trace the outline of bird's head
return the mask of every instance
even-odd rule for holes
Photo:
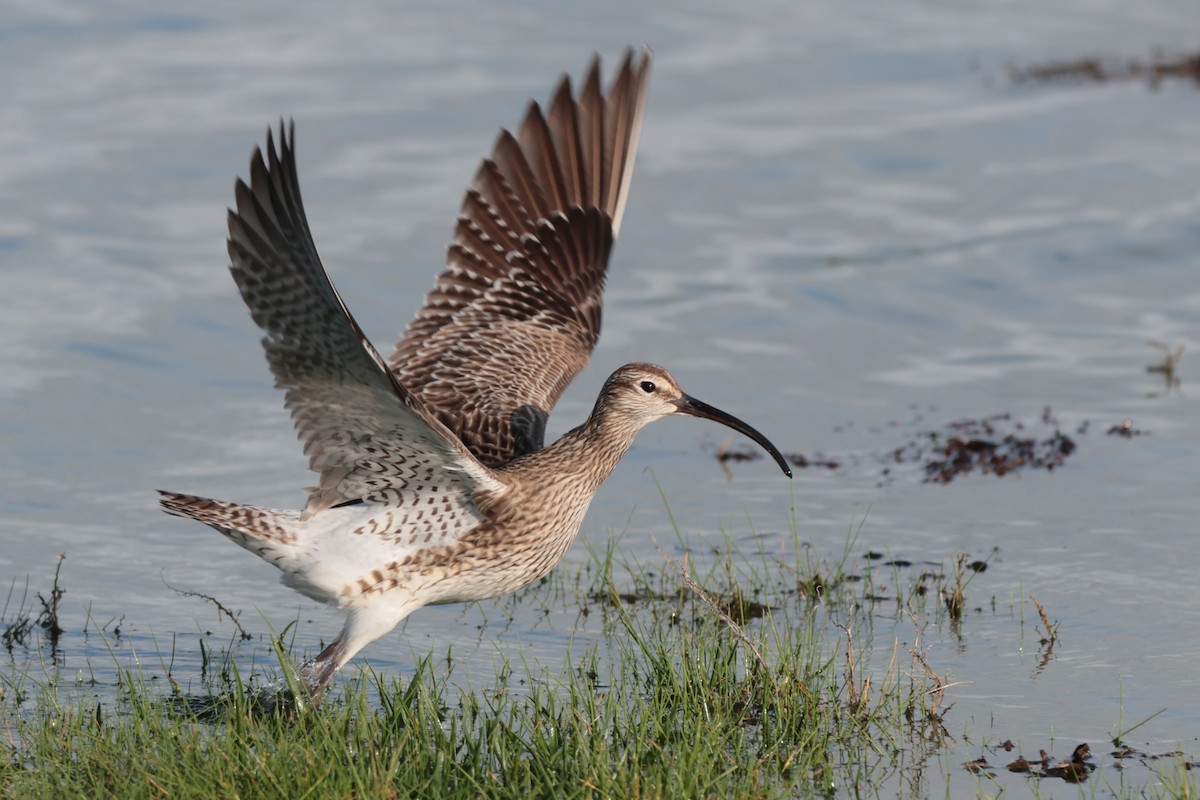
[[[646,363],[631,363],[616,370],[605,383],[597,410],[602,406],[604,415],[635,432],[650,422],[672,414],[682,414],[713,420],[742,433],[756,442],[770,454],[789,477],[793,474],[784,457],[766,437],[744,422],[683,392],[671,374],[661,367]]]

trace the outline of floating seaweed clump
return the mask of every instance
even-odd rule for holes
[[[1077,448],[1073,439],[1056,428],[1045,438],[1027,434],[1023,423],[1013,421],[1009,413],[984,418],[960,420],[949,425],[949,432],[928,431],[919,440],[894,451],[895,462],[922,462],[926,482],[948,483],[957,477],[973,472],[1002,476],[1019,469],[1055,469]],[[1043,422],[1050,423],[1048,408],[1043,415]]]
[[[1076,439],[1087,435],[1091,427],[1089,419],[1078,423],[1070,433],[1063,431],[1047,405],[1038,420],[1025,422],[1006,413],[957,420],[931,430],[922,411],[906,422],[896,421],[871,431],[875,433],[907,429],[903,443],[885,450],[836,456],[789,453],[786,457],[796,468],[817,467],[832,470],[844,468],[847,474],[856,474],[881,466],[882,484],[891,482],[901,474],[895,465],[916,465],[924,483],[948,484],[955,479],[972,473],[1002,477],[1021,470],[1056,470],[1077,450]],[[730,465],[739,462],[760,460],[763,454],[757,450],[734,448],[730,439],[717,449],[716,457],[731,478]],[[1128,439],[1148,435],[1148,431],[1136,428],[1132,420],[1127,419],[1106,429],[1108,435]],[[837,426],[835,432],[853,428],[853,422]]]
[[[1052,61],[1024,66],[1009,64],[1007,69],[1010,79],[1017,83],[1108,82],[1126,80],[1145,80],[1151,88],[1157,88],[1162,81],[1168,79],[1183,79],[1193,81],[1200,87],[1200,52],[1171,58],[1157,52],[1148,62],[1135,59],[1122,59],[1091,57]]]

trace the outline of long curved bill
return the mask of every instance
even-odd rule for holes
[[[792,478],[792,471],[785,458],[775,446],[764,436],[746,423],[727,413],[687,395],[683,394],[678,400],[674,401],[679,413],[712,420],[720,423],[743,434],[756,442],[770,454],[788,477]]]

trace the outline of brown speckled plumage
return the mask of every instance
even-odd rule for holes
[[[791,474],[777,450],[751,427],[684,394],[666,371],[650,364],[626,364],[608,379],[587,422],[544,447],[544,422],[565,386],[585,366],[599,334],[602,293],[608,258],[622,219],[636,149],[650,58],[629,52],[607,93],[601,92],[599,59],[594,62],[577,97],[564,77],[546,112],[533,102],[516,136],[504,130],[467,191],[443,273],[387,363],[368,341],[329,280],[316,252],[302,206],[290,130],[280,129],[278,150],[269,131],[265,154],[255,150],[248,183],[236,182],[236,209],[229,212],[229,250],[233,277],[256,323],[263,329],[266,356],[318,480],[302,512],[260,508],[162,491],[164,510],[204,522],[280,568],[285,584],[348,613],[341,636],[304,669],[314,694],[319,694],[346,661],[421,605],[490,598],[528,585],[555,566],[577,534],[592,497],[645,423],[675,412],[711,418],[753,437]]]
[[[565,386],[586,364],[599,335],[602,293],[609,254],[621,222],[638,139],[649,61],[648,55],[638,62],[630,50],[607,96],[601,93],[599,60],[594,60],[578,98],[572,96],[570,79],[564,76],[545,114],[537,103],[531,103],[516,136],[502,130],[490,157],[482,163],[463,202],[447,257],[448,265],[388,361],[399,380],[460,437],[483,463],[495,466],[543,446],[545,420]]]

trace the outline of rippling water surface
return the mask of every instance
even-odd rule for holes
[[[931,660],[958,680],[947,725],[962,741],[943,767],[969,788],[958,768],[987,738],[1102,742],[1108,730],[1166,709],[1132,738],[1146,749],[1196,751],[1200,725],[1200,581],[1196,580],[1200,421],[1190,384],[1200,328],[1200,90],[1191,83],[1012,84],[1005,65],[1095,54],[1140,57],[1194,47],[1200,28],[1192,3],[1020,2],[965,8],[935,2],[549,5],[369,4],[336,16],[318,4],[227,4],[187,12],[158,4],[10,3],[0,35],[0,298],[0,580],[44,592],[62,552],[67,670],[112,662],[84,622],[122,626],[117,648],[169,649],[194,662],[199,632],[227,627],[204,601],[178,596],[168,585],[218,596],[257,634],[300,616],[299,645],[333,635],[337,617],[277,585],[274,570],[198,525],[159,514],[153,490],[160,487],[268,505],[297,506],[309,476],[226,265],[223,209],[267,125],[282,115],[296,118],[306,209],[325,263],[363,327],[385,352],[431,286],[464,186],[500,124],[515,125],[528,96],[545,98],[560,71],[580,73],[593,49],[613,60],[626,43],[650,43],[656,52],[640,160],[610,278],[601,344],[550,420],[554,435],[584,418],[605,375],[628,360],[667,364],[689,392],[749,420],[789,452],[824,453],[843,465],[783,479],[768,461],[736,465],[731,483],[711,457],[725,431],[693,420],[651,425],[594,503],[583,536],[597,548],[626,527],[621,551],[654,563],[654,542],[677,543],[654,476],[696,554],[732,537],[746,553],[784,549],[794,503],[801,539],[829,559],[840,553],[848,530],[862,525],[853,549],[948,564],[958,551],[998,554],[967,595],[979,607],[958,638],[931,642]],[[884,473],[882,454],[956,419],[1008,412],[1041,436],[1045,407],[1079,447],[1060,470],[927,484],[913,465]],[[484,670],[527,651],[546,663],[562,656],[572,621],[513,620],[499,636],[487,623],[506,612],[487,606],[429,608],[366,652],[374,664],[403,673],[425,652],[455,643]],[[1062,624],[1054,660],[1040,668],[1028,594]],[[1178,390],[1145,369],[1162,355],[1147,340],[1185,347]],[[1105,434],[1127,418],[1145,435],[1128,439]],[[588,563],[586,547],[575,545],[564,569]]]

